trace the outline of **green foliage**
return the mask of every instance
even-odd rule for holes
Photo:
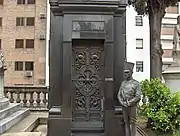
[[[180,92],[176,92],[175,95],[176,98],[180,105]]]
[[[142,81],[142,88],[143,100],[143,104],[141,107],[141,111],[147,118],[151,119],[151,129],[156,130],[162,132],[174,132],[180,128],[180,120],[178,120],[178,118],[180,114],[180,109],[179,107],[180,101],[178,101],[179,96],[176,92],[176,94],[173,94],[167,86],[160,81],[162,80],[156,79],[152,79],[150,80],[146,80]],[[145,100],[146,98],[146,102]]]
[[[139,15],[143,15],[148,13],[147,2],[149,0],[136,0],[133,2],[133,6],[135,10],[138,14]]]
[[[173,6],[177,4],[179,1],[180,3],[180,0],[133,0],[132,3],[133,6],[138,14],[141,15],[148,14],[149,10],[148,12],[148,9],[152,9],[154,8],[158,9],[163,8],[165,10],[166,7]]]

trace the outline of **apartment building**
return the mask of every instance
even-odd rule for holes
[[[0,47],[3,53],[4,53],[5,61],[7,68],[5,75],[5,86],[45,86],[46,66],[46,26],[47,0],[0,0]]]
[[[127,7],[126,15],[127,13],[126,20],[126,42],[127,40],[126,49],[126,53],[127,61],[129,61],[135,63],[133,76],[136,80],[141,81],[150,77],[150,55],[149,36],[149,23],[148,16],[139,16],[131,5],[130,7]]]
[[[135,78],[140,81],[146,79],[150,78],[150,51],[149,30],[149,21],[148,16],[138,16],[136,12],[132,6],[128,7],[127,8],[126,29],[127,39],[127,43],[126,47],[127,55],[127,60],[135,63],[134,74],[134,78]],[[172,64],[173,60],[172,55],[171,57],[173,45],[172,43],[173,41],[174,27],[177,23],[177,17],[179,14],[179,4],[167,8],[165,16],[162,21],[161,39],[162,47],[164,53],[162,57],[163,65],[162,69],[164,70]]]
[[[165,17],[163,18],[162,23],[161,37],[162,49],[164,50],[163,59],[162,57],[163,63],[163,70],[164,70],[169,66],[172,64],[173,60],[172,55],[171,57],[172,53],[173,44],[172,43],[173,41],[174,27],[177,23],[177,17],[179,14],[179,4],[175,5],[177,6],[172,6],[167,8],[166,11]]]

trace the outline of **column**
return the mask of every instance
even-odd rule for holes
[[[4,98],[4,71],[7,69],[1,68],[0,71],[0,99],[3,98]]]

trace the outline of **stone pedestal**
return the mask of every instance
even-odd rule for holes
[[[162,73],[163,76],[165,81],[165,84],[174,92],[180,91],[180,51],[174,51],[172,55],[173,56],[173,60],[174,60],[173,64]]]
[[[4,72],[6,69],[6,67],[2,67],[1,69],[0,67],[0,134],[1,134],[16,124],[25,117],[30,113],[29,109],[23,109],[21,108],[21,104],[19,103],[9,103],[9,99],[4,96]]]
[[[0,74],[0,98],[4,97],[4,77],[3,79],[4,76]],[[0,71],[0,73],[1,73],[1,72]]]
[[[5,98],[4,93],[4,72],[6,71],[6,67],[2,67],[1,69],[0,67],[0,110],[1,110],[8,106],[9,102],[9,99]]]
[[[4,73],[6,69],[7,68],[4,67],[0,68],[0,98],[3,98],[4,96]]]

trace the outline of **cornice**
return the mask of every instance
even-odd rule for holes
[[[127,4],[124,2],[115,0],[111,1],[107,0],[100,1],[94,0],[83,0],[85,1],[79,0],[61,0],[50,0],[51,11],[54,13],[60,12],[60,13],[72,11],[77,12],[95,12],[112,12],[116,14],[120,14],[124,12],[126,9]]]
[[[59,2],[59,0],[49,0],[50,7],[51,6],[58,6]]]

